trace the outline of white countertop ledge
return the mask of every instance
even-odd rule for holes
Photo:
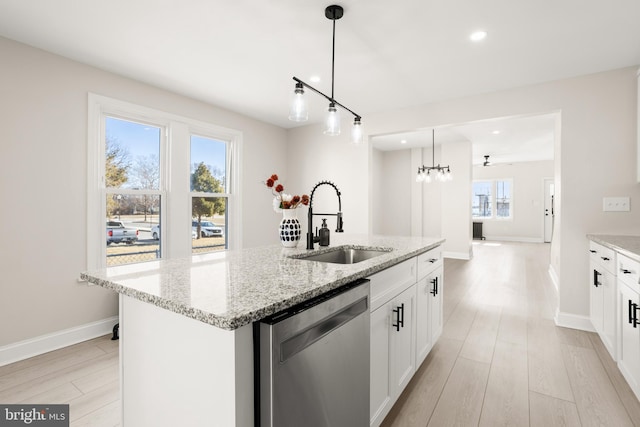
[[[445,240],[440,238],[345,235],[332,234],[330,247],[321,248],[316,244],[315,254],[340,246],[369,247],[392,250],[376,257],[354,264],[343,265],[289,258],[313,252],[305,250],[305,242],[301,241],[297,249],[287,249],[277,245],[199,255],[187,258],[163,260],[114,267],[81,273],[81,279],[125,295],[226,330],[233,330],[358,279],[363,278],[425,252],[442,244]]]
[[[640,236],[618,235],[588,234],[587,238],[591,240],[639,262],[640,262]]]

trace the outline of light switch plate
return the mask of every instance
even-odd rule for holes
[[[618,212],[626,211],[630,211],[630,197],[603,197],[603,211],[620,211]]]

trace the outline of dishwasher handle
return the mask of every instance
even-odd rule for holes
[[[368,310],[368,297],[364,297],[306,329],[282,342],[280,345],[280,362],[283,363],[296,354],[300,352],[325,336]]]

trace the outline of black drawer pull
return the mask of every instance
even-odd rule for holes
[[[611,259],[607,257],[601,257],[601,259],[605,261],[609,261]]]
[[[432,258],[430,259],[429,260],[430,263],[434,263],[439,260],[436,258]]]
[[[396,331],[399,331],[401,327],[404,327],[404,303],[403,303],[395,309],[391,310],[396,314],[396,324],[392,324],[392,326],[396,328]]]
[[[629,270],[621,268],[621,272],[624,274],[630,274],[633,273]]]
[[[598,271],[594,269],[593,272],[593,284],[596,288],[597,287],[602,284],[598,282],[598,276],[602,274],[598,272]]]
[[[595,250],[589,250],[589,252],[593,253],[597,253],[597,251]]]

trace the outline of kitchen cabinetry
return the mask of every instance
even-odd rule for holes
[[[443,325],[443,319],[442,302],[444,285],[443,278],[443,264],[441,247],[437,247],[418,257],[418,281],[416,287],[417,292],[416,301],[416,365],[418,366],[422,363],[441,334]]]
[[[377,426],[381,423],[430,351],[442,332],[443,318],[442,310],[443,268],[442,249],[438,246],[414,258],[370,276],[371,285],[371,306],[370,413],[370,426]]]
[[[636,395],[640,400],[640,274],[640,263],[622,255],[618,255],[618,294],[619,322],[618,367]]]
[[[369,277],[371,289],[371,314],[370,323],[371,327],[370,382],[370,424],[376,426],[380,424],[393,405],[395,401],[409,381],[415,371],[415,340],[414,327],[415,287],[417,264],[414,258]]]
[[[616,303],[617,299],[616,282],[616,253],[611,249],[603,246],[595,242],[590,242],[589,250],[590,254],[590,318],[593,325],[614,360],[616,360]]]

